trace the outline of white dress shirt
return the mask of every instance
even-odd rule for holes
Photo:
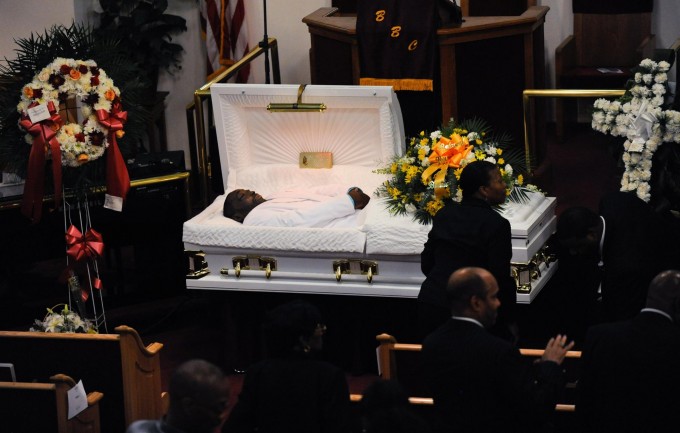
[[[277,192],[265,197],[266,201],[252,209],[243,221],[243,225],[258,226],[291,227],[353,227],[358,225],[357,215],[360,211],[354,209],[354,204],[352,199],[347,193],[349,187],[336,184],[329,184],[302,190],[289,190]]]

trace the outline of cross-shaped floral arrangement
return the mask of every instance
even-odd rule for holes
[[[641,63],[624,96],[612,102],[602,98],[595,100],[592,121],[592,128],[603,133],[626,138],[622,158],[625,168],[621,181],[621,191],[635,191],[638,197],[648,203],[651,197],[649,182],[651,178],[652,158],[658,147],[664,143],[680,143],[680,112],[673,110],[664,110],[669,89],[667,73],[671,66],[667,61],[656,62],[650,59],[645,59]]]

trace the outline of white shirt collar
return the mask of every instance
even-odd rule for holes
[[[482,323],[475,319],[467,317],[462,316],[458,316],[452,315],[451,318],[455,320],[467,321],[475,324],[483,328],[485,327],[482,325]]]
[[[671,316],[667,313],[661,310],[660,310],[653,308],[644,308],[640,311],[643,312],[651,312],[656,313],[662,315],[666,317],[673,322],[673,320]]]

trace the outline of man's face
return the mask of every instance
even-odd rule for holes
[[[251,190],[237,189],[228,194],[227,199],[234,214],[233,219],[238,222],[243,222],[247,214],[254,208],[266,200],[260,195]]]
[[[499,288],[495,278],[490,274],[482,276],[487,283],[488,288],[484,298],[479,300],[481,308],[478,311],[479,317],[478,319],[485,328],[490,328],[495,324],[497,317],[497,310],[501,304],[498,298]]]

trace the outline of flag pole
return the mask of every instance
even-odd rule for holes
[[[264,33],[263,40],[258,44],[264,51],[265,80],[265,84],[270,84],[270,71],[268,47],[267,22],[267,1],[263,0],[264,29]]]

